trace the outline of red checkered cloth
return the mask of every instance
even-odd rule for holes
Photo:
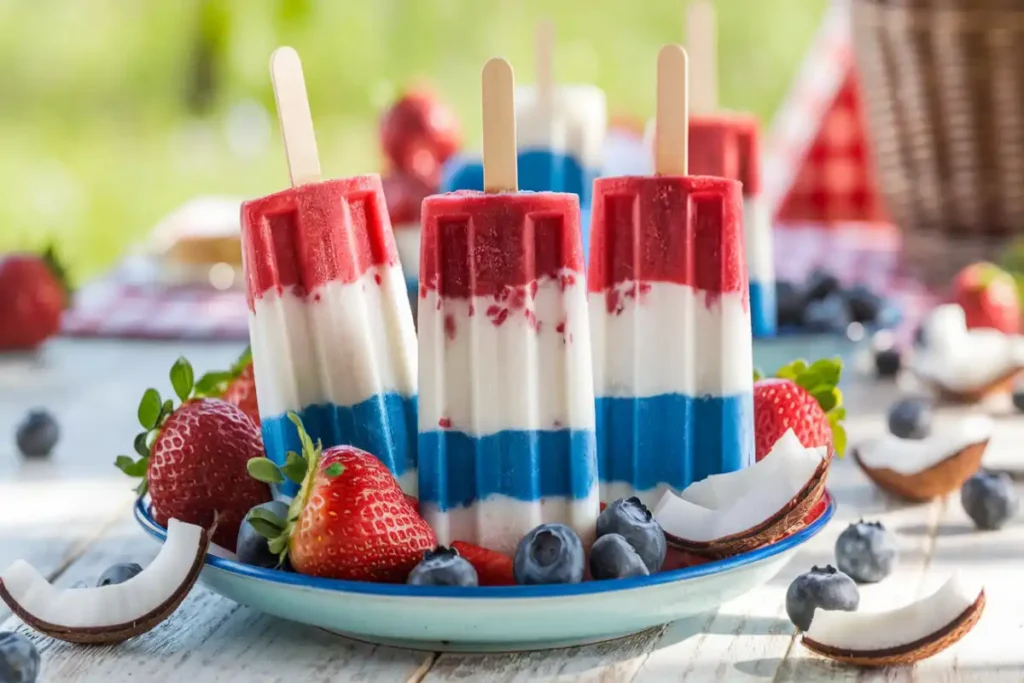
[[[124,271],[116,271],[105,278],[83,286],[76,294],[72,307],[64,316],[62,333],[68,336],[139,339],[236,340],[248,340],[248,312],[244,292],[236,289],[223,291],[207,288],[175,286],[126,280]]]
[[[849,0],[833,0],[790,92],[777,113],[767,139],[764,178],[766,203],[771,215],[779,222],[808,221],[827,227],[848,221],[888,222],[874,178],[852,51]]]
[[[927,312],[939,302],[939,295],[925,288],[919,281],[902,273],[899,256],[900,242],[899,233],[891,224],[859,222],[835,223],[829,230],[822,230],[819,223],[789,223],[777,225],[774,230],[775,255],[786,255],[776,260],[776,279],[782,281],[801,281],[816,268],[821,268],[833,274],[846,285],[857,283],[864,284],[873,291],[894,301],[901,311],[902,319],[896,335],[899,342],[908,344]]]

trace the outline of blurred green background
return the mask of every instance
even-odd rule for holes
[[[479,70],[485,59],[498,53],[511,59],[522,82],[532,81],[534,26],[539,19],[553,19],[557,31],[556,74],[560,80],[595,82],[607,91],[610,116],[649,117],[654,107],[654,63],[661,43],[683,40],[684,0],[157,0],[28,0],[0,2],[0,61],[5,67],[0,94],[0,251],[38,248],[53,240],[68,260],[76,281],[110,267],[129,245],[142,239],[164,214],[197,194],[256,196],[280,189],[287,183],[267,68],[270,51],[280,44],[292,44],[302,55],[325,177],[380,170],[376,116],[404,87],[428,83],[461,116],[466,146],[479,144]],[[755,111],[767,123],[781,100],[828,0],[718,0],[720,96],[723,107]]]

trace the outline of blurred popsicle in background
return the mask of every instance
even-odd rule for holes
[[[741,181],[743,197],[743,216],[750,289],[750,308],[754,337],[772,337],[776,332],[775,279],[771,219],[761,201],[761,126],[755,115],[720,110],[718,100],[717,49],[717,32],[714,6],[710,0],[692,0],[688,3],[686,17],[686,46],[691,59],[691,107],[693,111],[689,121],[689,162],[691,174],[724,177]],[[655,129],[652,121],[648,126],[645,145],[653,150]]]

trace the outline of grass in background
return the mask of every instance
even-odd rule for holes
[[[370,3],[293,0],[162,0],[132,4],[120,0],[40,1],[31,3],[0,3],[0,62],[7,65],[0,122],[0,251],[38,247],[56,240],[78,280],[110,267],[131,244],[139,242],[162,216],[191,197],[207,194],[255,196],[279,189],[287,183],[267,69],[269,53],[279,44],[291,44],[302,54],[325,177],[380,170],[376,122],[379,111],[406,86],[428,84],[460,114],[467,147],[479,145],[479,68],[488,57],[501,53],[514,63],[520,82],[532,82],[534,25],[542,18],[553,19],[557,32],[556,73],[559,80],[596,83],[607,91],[610,115],[648,118],[654,109],[654,64],[660,44],[683,39],[683,0],[380,0]],[[718,0],[721,106],[753,111],[769,122],[817,25],[827,0]]]

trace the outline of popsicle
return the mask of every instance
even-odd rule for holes
[[[527,531],[544,522],[566,523],[587,541],[593,539],[599,509],[590,342],[578,197],[567,193],[517,191],[513,73],[507,61],[492,58],[483,69],[484,191],[462,191],[428,197],[423,203],[419,315],[419,489],[421,514],[433,527],[441,544],[461,539],[511,554]]]
[[[689,163],[691,172],[698,175],[710,175],[736,179],[742,182],[744,224],[752,322],[752,331],[755,337],[771,337],[776,334],[777,316],[772,228],[769,214],[761,199],[760,155],[761,133],[759,120],[753,115],[719,110],[718,102],[716,29],[714,7],[708,0],[691,0],[687,7],[687,48],[694,65],[691,81],[692,103],[696,115],[690,117],[689,138]],[[654,125],[648,127],[648,144],[653,144]]]
[[[607,125],[607,107],[605,93],[597,86],[582,84],[556,84],[553,77],[554,32],[549,22],[541,22],[538,26],[536,41],[537,81],[534,86],[517,87],[515,100],[518,150],[519,184],[523,190],[565,192],[579,195],[581,206],[589,207],[593,181],[601,172]],[[456,160],[446,167],[442,181],[442,192],[464,189],[482,190],[482,172],[479,159],[463,158]]]
[[[292,48],[279,48],[271,57],[271,69],[292,187],[242,204],[243,267],[247,284],[250,334],[257,393],[265,447],[269,458],[283,464],[289,451],[301,451],[296,429],[287,418],[288,411],[298,412],[309,435],[327,446],[352,444],[377,456],[389,467],[408,494],[416,492],[416,343],[412,317],[380,180],[376,175],[321,181],[314,133],[298,56]],[[278,488],[283,496],[293,495],[297,487],[289,482]]]
[[[595,185],[588,286],[593,350],[599,472],[603,503],[632,494],[652,506],[667,489],[678,491],[710,475],[737,470],[754,462],[751,331],[740,182],[728,178],[688,175],[687,56],[680,46],[668,45],[659,53],[655,175],[600,178]]]

